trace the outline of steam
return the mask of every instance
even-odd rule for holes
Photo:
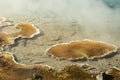
[[[108,29],[103,29],[104,27],[108,28],[112,30],[114,28],[112,27],[119,28],[120,24],[120,17],[119,13],[120,13],[119,7],[120,0],[1,0],[0,3],[0,15],[13,14],[30,14],[31,12],[35,13],[50,12],[51,12],[57,15],[61,19],[65,19],[63,20],[70,21],[75,20],[79,22],[81,25],[85,27],[86,26],[92,27],[92,29],[97,28],[102,30],[106,30]]]

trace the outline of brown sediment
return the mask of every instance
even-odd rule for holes
[[[2,47],[5,45],[9,45],[14,43],[14,41],[10,35],[2,32],[0,32],[0,50],[2,50]]]
[[[92,73],[88,71],[86,70],[88,69],[84,69],[79,66],[75,65],[70,65],[68,66],[67,66],[62,70],[58,72],[58,77],[63,80],[96,80],[96,73]]]
[[[63,69],[59,71],[56,71],[56,70],[44,65],[33,65],[29,66],[28,64],[28,66],[19,64],[16,62],[15,61],[13,56],[12,55],[12,54],[5,52],[1,54],[0,55],[0,80],[25,80],[29,79],[34,80],[96,80],[95,76],[97,75],[95,74],[85,70],[79,66],[75,65],[67,66]],[[91,76],[95,75],[94,76],[94,77]]]
[[[72,42],[64,44],[56,45],[47,50],[47,53],[50,55],[52,55],[56,57],[62,58],[73,59],[71,60],[76,59],[87,57],[85,58],[89,59],[92,59],[102,57],[106,55],[108,55],[112,53],[117,51],[117,47],[114,45],[103,42],[97,41],[88,40],[84,40],[82,41]]]
[[[32,66],[31,64],[31,66],[27,66],[19,64],[16,62],[14,60],[13,56],[9,53],[5,53],[7,52],[0,54],[0,80],[25,80],[29,79],[36,80],[47,80],[49,79],[54,80],[51,78],[54,78],[53,74],[50,74],[56,72],[51,68],[47,66],[38,65],[34,66],[36,65]]]
[[[0,32],[0,50],[2,50],[2,48],[4,45],[8,45],[13,44],[15,39],[20,37],[27,38],[31,38],[36,35],[40,33],[38,29],[31,24],[27,23],[21,24],[23,23],[19,24],[15,27],[18,28],[22,29],[21,30],[20,32],[16,32],[16,33],[9,34],[2,32]]]
[[[0,32],[0,50],[2,50],[4,45],[9,45],[14,43],[14,41],[12,37],[10,36],[11,35],[3,32]],[[10,22],[6,22],[6,18],[2,17],[0,17],[0,26],[7,26],[12,24]]]
[[[109,69],[111,70],[106,71],[106,75],[102,77],[105,78],[105,80],[120,80],[120,69],[119,69],[115,67],[113,68]]]
[[[27,23],[19,23],[21,24],[17,24],[16,27],[18,29],[22,29],[20,30],[22,31],[11,34],[12,37],[17,37],[30,38],[34,36],[35,35],[39,34],[40,33],[38,29],[35,27],[34,26],[34,25]]]

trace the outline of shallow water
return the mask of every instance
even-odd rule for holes
[[[16,40],[16,44],[9,47],[6,47],[5,50],[14,53],[18,62],[22,64],[45,64],[55,68],[58,69],[70,64],[77,64],[86,63],[97,68],[100,70],[104,71],[104,70],[114,66],[118,66],[120,69],[120,58],[119,60],[120,55],[120,51],[116,54],[109,57],[91,61],[89,60],[82,60],[71,62],[73,61],[54,59],[56,58],[52,58],[45,54],[46,50],[53,45],[60,43],[66,43],[66,42],[79,40],[88,39],[107,42],[113,44],[114,44],[119,47],[120,43],[119,44],[120,39],[119,35],[120,33],[119,28],[120,30],[119,24],[120,26],[119,19],[119,8],[116,4],[106,0],[106,3],[100,1],[92,0],[91,2],[87,0],[83,1],[78,0],[76,1],[71,0],[69,1],[51,1],[50,3],[46,0],[42,2],[42,0],[41,0],[37,3],[33,1],[33,2],[26,1],[24,4],[22,1],[15,3],[14,0],[12,2],[4,2],[4,4],[8,4],[10,6],[8,12],[8,7],[4,7],[4,5],[0,5],[2,6],[0,10],[2,11],[0,14],[1,16],[6,17],[14,24],[20,23],[23,22],[28,22],[34,24],[35,24],[36,27],[40,29],[41,33],[42,34],[38,35],[31,39],[18,39]],[[11,27],[8,28],[6,27],[1,30],[8,32]],[[114,8],[105,5],[112,5],[115,4]],[[5,9],[4,11],[3,13],[3,9]],[[16,8],[13,7],[17,6],[16,7]],[[118,0],[113,0],[116,1]]]

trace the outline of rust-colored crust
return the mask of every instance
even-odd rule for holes
[[[0,50],[2,50],[4,45],[9,45],[14,43],[14,41],[10,35],[2,32],[0,32]]]
[[[40,33],[39,29],[36,28],[33,24],[27,23],[19,23],[21,24],[17,24],[16,27],[18,29],[22,29],[20,30],[22,31],[11,34],[11,36],[16,37],[29,38],[31,38],[36,35]]]
[[[59,71],[56,71],[56,70],[49,67],[50,66],[40,65],[31,65],[25,66],[27,65],[22,65],[18,63],[14,60],[14,58],[11,53],[5,52],[4,52],[0,54],[0,80],[25,80],[29,79],[34,80],[96,80],[96,77],[92,77],[92,76],[96,76],[96,74],[94,73],[90,73],[92,72],[87,71],[79,66],[75,65],[67,66],[63,69]]]
[[[114,67],[106,71],[107,75],[106,77],[110,78],[109,77],[111,78],[108,80],[120,80],[120,69],[118,68]]]
[[[34,25],[27,23],[21,23],[17,25],[16,24],[16,28],[21,29],[21,31],[19,32],[17,32],[9,34],[2,32],[0,32],[0,50],[3,50],[3,46],[5,45],[9,45],[14,44],[14,41],[15,39],[20,37],[25,38],[31,38],[40,33],[40,32]]]
[[[114,45],[99,41],[85,40],[81,41],[79,41],[61,44],[55,45],[48,49],[46,53],[50,55],[52,55],[56,57],[62,58],[66,58],[71,60],[84,58],[85,56],[87,59],[91,59],[103,57],[117,51],[117,47]]]

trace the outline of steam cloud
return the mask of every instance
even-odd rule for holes
[[[119,28],[120,24],[119,20],[120,22],[119,16],[120,18],[119,12],[120,14],[120,8],[119,3],[120,5],[120,0],[0,0],[0,15],[11,14],[27,14],[33,12],[35,12],[40,13],[45,11],[52,12],[61,17],[58,18],[64,18],[66,20],[76,20],[83,26],[90,26],[94,28],[98,28],[102,30],[104,30],[103,27],[109,28],[109,30],[112,30],[114,28],[112,27]],[[106,28],[105,30],[107,30]]]

